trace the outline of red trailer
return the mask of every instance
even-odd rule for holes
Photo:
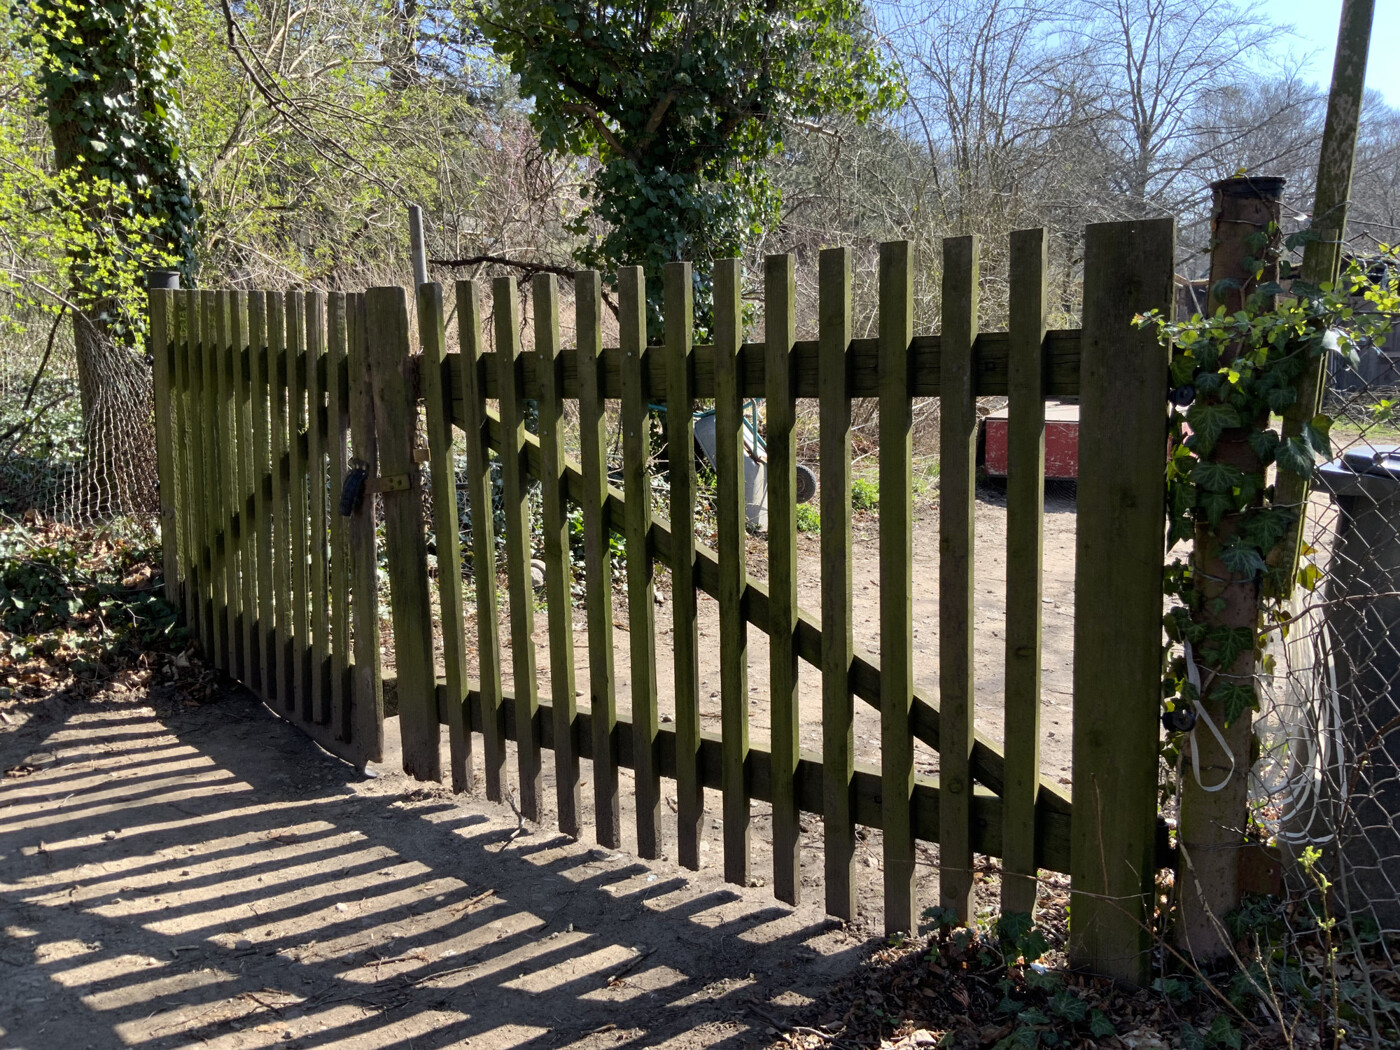
[[[1050,401],[1045,404],[1045,479],[1050,480],[1077,480],[1079,407],[1077,403]],[[984,469],[990,477],[1005,477],[1007,473],[1007,442],[1009,409],[1004,408],[984,418]]]

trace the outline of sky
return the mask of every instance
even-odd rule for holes
[[[1342,0],[1268,0],[1255,10],[1279,24],[1292,24],[1296,35],[1290,47],[1299,57],[1313,53],[1306,73],[1324,89],[1329,86]],[[1377,0],[1367,67],[1366,86],[1380,91],[1391,106],[1400,105],[1400,0]]]

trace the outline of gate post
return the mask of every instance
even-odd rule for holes
[[[406,295],[401,287],[379,287],[367,290],[367,361],[370,373],[381,479],[375,485],[382,493],[386,533],[385,546],[391,598],[403,769],[418,780],[441,781],[440,738],[432,641],[432,624],[422,506],[422,480],[415,454],[417,412],[412,379]]]
[[[1176,224],[1170,219],[1089,225],[1086,230],[1082,341],[1074,648],[1073,778],[1070,964],[1139,985],[1150,977],[1151,910],[1154,864],[1165,532],[1164,481],[1167,434],[1167,382],[1169,355],[1152,328],[1134,329],[1133,316],[1155,309],[1171,315]]]

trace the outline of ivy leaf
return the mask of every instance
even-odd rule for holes
[[[1230,683],[1219,683],[1211,691],[1212,698],[1220,703],[1223,713],[1224,728],[1227,728],[1239,719],[1245,711],[1255,709],[1256,697],[1252,686]]]
[[[1207,492],[1223,493],[1232,491],[1244,477],[1242,471],[1231,465],[1212,460],[1200,460],[1191,471],[1191,480]]]
[[[1205,511],[1208,520],[1212,527],[1217,526],[1224,515],[1237,509],[1235,498],[1229,493],[1205,493],[1200,496],[1198,503],[1199,508]]]
[[[1272,429],[1266,429],[1251,432],[1248,438],[1248,443],[1251,449],[1265,465],[1273,461],[1277,447],[1281,439],[1279,433]]]
[[[1242,527],[1239,534],[1241,539],[1262,551],[1269,551],[1285,536],[1295,517],[1292,513],[1284,508],[1256,508]]]
[[[1225,404],[1209,404],[1198,401],[1187,411],[1187,421],[1193,433],[1186,443],[1199,455],[1205,456],[1210,452],[1225,430],[1239,426],[1241,421],[1238,414],[1234,408]]]
[[[1095,1009],[1090,1012],[1089,1019],[1089,1026],[1091,1034],[1096,1038],[1102,1039],[1114,1036],[1116,1031],[1114,1025],[1103,1011]]]
[[[1251,578],[1266,570],[1267,566],[1259,551],[1251,545],[1243,544],[1233,544],[1224,548],[1221,553],[1221,560],[1226,569],[1236,576]]]
[[[1275,459],[1280,469],[1287,470],[1306,479],[1311,477],[1316,460],[1316,454],[1308,439],[1302,436],[1293,436],[1280,443],[1276,451]]]
[[[1319,414],[1303,427],[1303,435],[1313,450],[1323,459],[1330,459],[1332,455],[1332,450],[1329,437],[1332,419],[1324,414]]]
[[[1217,1015],[1206,1035],[1206,1040],[1209,1044],[1217,1046],[1227,1046],[1235,1050],[1240,1050],[1241,1044],[1241,1037],[1227,1014],[1222,1013]]]

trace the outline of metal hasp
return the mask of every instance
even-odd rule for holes
[[[1336,502],[1341,518],[1329,568],[1324,616],[1335,673],[1335,696],[1328,698],[1337,714],[1340,750],[1333,780],[1326,831],[1336,827],[1337,839],[1323,850],[1346,877],[1351,909],[1372,910],[1379,924],[1392,928],[1400,923],[1400,832],[1394,816],[1400,812],[1400,733],[1392,725],[1400,712],[1400,596],[1400,536],[1394,525],[1400,518],[1400,445],[1362,444],[1317,469],[1315,483]]]

